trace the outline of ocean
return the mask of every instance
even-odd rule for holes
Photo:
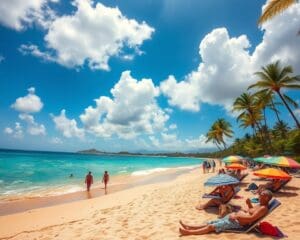
[[[90,155],[71,153],[41,152],[26,151],[0,150],[0,200],[24,195],[33,196],[55,195],[79,191],[84,189],[84,179],[88,171],[92,171],[95,181],[100,183],[103,172],[107,170],[111,176],[122,175],[142,176],[164,171],[174,168],[180,168],[184,169],[193,168],[200,165],[203,160],[194,158],[136,156],[114,155]],[[72,173],[73,177],[69,177]]]

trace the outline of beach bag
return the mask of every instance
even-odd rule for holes
[[[255,183],[251,183],[250,185],[249,183],[248,190],[257,190],[258,188],[258,187]]]
[[[284,234],[277,228],[279,227],[274,226],[268,222],[264,221],[265,222],[261,222],[258,227],[259,232],[265,235],[267,235],[275,237],[284,237]]]

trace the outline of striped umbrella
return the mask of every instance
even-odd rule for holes
[[[237,163],[242,161],[243,159],[243,157],[236,155],[231,155],[233,156],[229,156],[222,159],[223,162],[228,163]]]
[[[271,168],[265,168],[267,169],[258,170],[253,173],[255,175],[261,177],[267,178],[278,179],[287,180],[291,178],[292,177],[283,171],[279,169]]]
[[[279,156],[277,157],[273,157],[269,159],[268,159],[266,163],[271,165],[275,165],[281,167],[296,168],[300,168],[300,164],[293,159],[288,157],[283,156]]]
[[[247,168],[243,165],[238,163],[235,163],[225,166],[227,169],[240,170],[244,170]]]
[[[252,159],[257,162],[268,163],[268,161],[273,157],[268,157],[270,156],[266,157],[265,156],[263,157],[259,157]]]
[[[238,184],[239,182],[239,180],[233,177],[226,174],[218,174],[220,175],[216,175],[208,179],[204,184],[206,186],[222,186],[227,185]]]

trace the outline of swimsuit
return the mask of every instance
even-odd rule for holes
[[[238,221],[232,220],[229,219],[229,215],[227,215],[223,218],[207,222],[207,224],[212,225],[215,227],[215,231],[218,233],[223,231],[226,230],[234,229],[238,229],[242,228]]]

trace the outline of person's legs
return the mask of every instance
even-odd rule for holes
[[[199,205],[200,206],[196,206],[196,209],[201,210],[203,210],[209,207],[216,207],[220,205],[221,204],[222,204],[220,200],[216,199],[212,199],[207,202],[207,203]]]
[[[182,227],[189,230],[194,230],[202,228],[206,226],[208,224],[196,225],[188,225],[182,222],[182,220],[179,221],[179,222]]]
[[[179,227],[179,231],[182,236],[191,235],[201,235],[213,232],[215,231],[215,227],[212,225],[206,225],[203,227],[195,230],[191,230],[180,228]]]
[[[90,191],[90,188],[91,184],[87,184],[87,191]]]

